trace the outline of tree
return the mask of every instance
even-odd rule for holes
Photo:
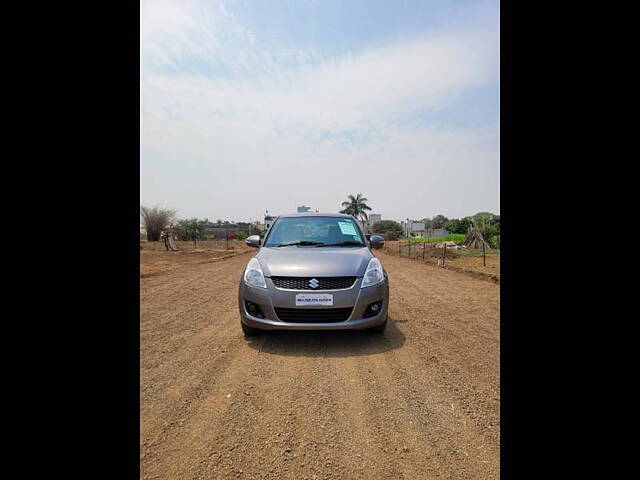
[[[492,222],[493,226],[497,229],[498,232],[500,232],[500,216],[495,214]]]
[[[147,231],[147,241],[159,241],[161,232],[170,227],[175,220],[176,210],[164,209],[158,206],[150,207],[141,206],[141,219],[144,226]]]
[[[209,224],[208,219],[200,220],[196,218],[190,219],[182,219],[177,222],[176,229],[176,235],[179,240],[204,240],[204,230]]]
[[[468,216],[461,219],[460,222],[461,227],[462,231],[458,233],[462,233],[466,234],[469,230],[473,224],[472,219],[472,218]]]
[[[375,223],[371,226],[371,232],[378,234],[383,234],[387,233],[396,232],[398,236],[402,234],[402,228],[399,223],[392,220],[382,220]]]
[[[482,234],[485,239],[489,239],[493,236],[499,234],[499,216],[496,224],[495,218],[496,216],[489,212],[479,212],[473,216],[473,223]]]
[[[433,220],[428,218],[423,218],[422,221],[425,225],[425,229],[431,229],[435,228]]]
[[[342,206],[346,208],[340,211],[340,213],[351,215],[362,222],[364,227],[364,223],[368,218],[366,211],[371,211],[372,209],[365,203],[369,200],[361,195],[363,194],[358,193],[354,198],[353,194],[348,196],[349,201],[342,202]]]
[[[444,228],[450,232],[456,234],[462,234],[467,232],[463,230],[461,221],[459,219],[455,218],[446,222]]]
[[[445,227],[445,225],[448,220],[448,218],[441,214],[439,214],[433,217],[433,226],[432,228],[436,229],[440,229]]]

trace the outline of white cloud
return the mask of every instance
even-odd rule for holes
[[[498,141],[496,129],[473,130],[432,125],[406,125],[401,120],[408,112],[438,110],[463,90],[497,82],[498,62],[497,37],[493,34],[469,32],[416,39],[335,58],[324,58],[312,50],[273,51],[261,44],[219,3],[209,10],[190,3],[144,1],[141,8],[141,194],[157,195],[158,185],[169,181],[190,186],[188,195],[183,188],[173,201],[187,205],[189,195],[199,196],[201,204],[221,205],[226,195],[202,192],[207,180],[219,179],[221,173],[232,178],[242,178],[248,188],[258,188],[267,175],[283,195],[274,194],[272,211],[286,207],[296,195],[317,206],[333,197],[341,198],[355,189],[335,177],[336,166],[348,176],[365,175],[360,190],[366,193],[370,188],[387,189],[378,199],[395,204],[404,189],[389,193],[389,188],[411,187],[414,197],[429,200],[421,192],[425,188],[437,193],[452,182],[441,183],[455,173],[457,184],[478,195],[491,197],[487,210],[497,205]],[[473,183],[472,173],[480,174],[490,168],[496,180],[486,189]],[[146,183],[145,175],[151,176],[152,162],[163,162],[166,173],[154,171],[155,183]],[[388,173],[376,180],[364,169],[373,167]],[[302,168],[315,168],[312,177],[294,173]],[[234,215],[233,211],[217,210],[219,215]],[[361,141],[349,141],[354,131]],[[324,186],[314,201],[318,183]],[[247,206],[243,206],[235,215],[244,215]],[[429,173],[418,180],[416,172]]]

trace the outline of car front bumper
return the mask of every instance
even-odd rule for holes
[[[374,327],[383,323],[387,318],[389,299],[389,288],[388,279],[385,274],[385,280],[378,285],[365,288],[360,287],[363,278],[358,278],[353,286],[349,289],[316,291],[304,290],[286,290],[276,288],[268,277],[266,278],[267,288],[259,288],[247,286],[241,278],[239,290],[239,309],[242,323],[250,327],[266,330],[340,330],[363,329]],[[353,307],[351,314],[347,320],[341,322],[325,323],[305,323],[285,322],[280,320],[275,311],[275,307],[308,309],[312,307],[295,307],[295,295],[301,293],[305,294],[314,293],[333,293],[333,305],[329,307],[314,307],[318,308],[340,308]],[[378,314],[372,317],[362,318],[369,304],[382,300],[382,308]],[[250,315],[246,309],[245,300],[254,303],[259,306],[266,318],[260,318]]]

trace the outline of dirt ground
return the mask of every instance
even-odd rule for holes
[[[141,279],[141,478],[184,479],[356,479],[499,479],[499,285],[382,252],[377,254],[390,276],[390,323],[383,337],[361,332],[275,332],[253,339],[243,339],[239,324],[236,289],[242,272],[251,255],[246,253],[218,260],[165,253],[177,265]],[[141,266],[162,260],[141,254]]]

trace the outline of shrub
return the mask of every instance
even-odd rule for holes
[[[402,229],[401,225],[397,222],[390,220],[382,220],[375,223],[371,226],[371,232],[378,234],[384,234],[392,232],[397,232],[398,236],[402,233]]]
[[[398,231],[393,230],[391,231],[384,232],[380,235],[386,240],[391,241],[399,240],[398,239],[400,235]]]
[[[161,232],[169,227],[175,219],[176,211],[168,209],[161,208],[158,206],[150,207],[140,206],[142,222],[147,232],[147,241],[159,241]]]

